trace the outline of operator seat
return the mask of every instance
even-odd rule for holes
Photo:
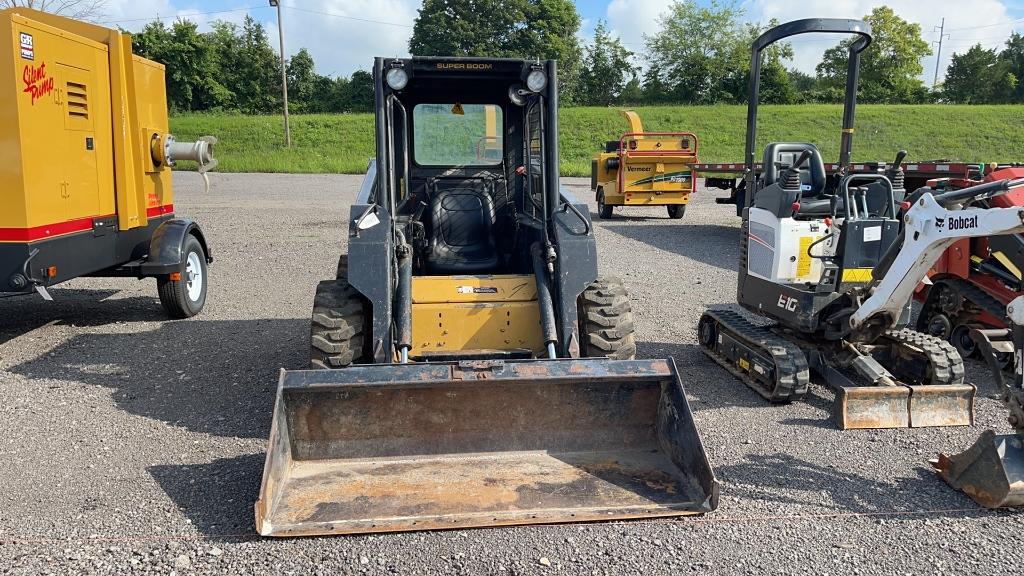
[[[468,180],[450,188],[438,190],[430,200],[431,230],[426,258],[427,266],[431,272],[442,274],[467,274],[493,272],[498,266],[499,258],[492,232],[496,218],[496,211],[492,197],[485,191],[483,181]]]
[[[777,182],[784,170],[793,165],[803,152],[809,150],[812,154],[799,169],[801,192],[799,196],[800,209],[798,215],[825,216],[831,212],[831,198],[824,195],[827,181],[823,160],[815,145],[808,143],[793,143],[775,142],[767,145],[764,151],[762,180],[765,188]],[[788,205],[791,201],[782,202],[781,199],[764,197],[759,204],[755,196],[755,204],[767,206]]]

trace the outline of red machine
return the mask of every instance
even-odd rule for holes
[[[947,250],[929,273],[930,283],[920,284],[914,298],[923,304],[917,323],[917,330],[948,339],[965,358],[977,354],[977,345],[970,335],[971,328],[1004,328],[1008,326],[1006,307],[1009,302],[1023,293],[1022,272],[1024,268],[1024,239],[1020,234],[960,240]],[[1024,177],[1024,167],[996,167],[986,172],[982,179],[947,179],[931,181],[928,185],[949,189],[961,188],[984,182]],[[984,201],[995,207],[1024,206],[1024,190],[1016,190]],[[996,350],[996,361],[1005,367],[1012,363],[1012,350]]]

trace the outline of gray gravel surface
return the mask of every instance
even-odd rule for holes
[[[294,540],[266,540],[253,536],[252,506],[258,490],[278,370],[306,365],[309,310],[316,281],[331,277],[345,241],[344,220],[361,178],[353,176],[215,175],[211,194],[204,195],[194,174],[176,174],[178,212],[202,223],[215,253],[207,308],[197,319],[164,321],[153,281],[78,279],[53,290],[53,304],[27,297],[0,302],[0,573],[319,574],[623,574],[642,573],[761,574],[1020,574],[1019,536],[1024,530],[1022,513],[984,511],[937,479],[925,461],[940,451],[957,451],[969,445],[985,426],[1008,432],[991,380],[980,362],[968,362],[968,381],[979,385],[978,424],[973,428],[840,432],[827,420],[831,394],[816,384],[807,402],[771,407],[698,352],[694,329],[706,306],[734,301],[738,222],[730,206],[715,205],[712,191],[699,193],[682,221],[667,220],[662,209],[622,209],[612,221],[596,221],[602,272],[622,277],[631,292],[641,356],[676,358],[705,444],[723,486],[721,508],[703,518]],[[579,196],[590,197],[585,180],[567,181]]]

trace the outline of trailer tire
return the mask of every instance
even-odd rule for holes
[[[178,271],[173,274],[178,278],[173,280],[171,275],[164,275],[157,278],[158,293],[162,306],[172,319],[185,319],[196,315],[203,309],[207,296],[208,270],[207,255],[202,245],[194,234],[187,234],[181,248],[182,256]]]
[[[667,209],[668,215],[670,219],[680,219],[684,216],[686,209],[686,204],[676,204],[674,205],[667,205]]]
[[[585,357],[605,357],[621,360],[630,360],[636,357],[636,345],[634,331],[634,319],[627,291],[620,279],[613,277],[599,277],[590,284],[578,298],[579,323],[582,343],[581,355]]]
[[[329,369],[342,368],[352,364],[364,362],[368,356],[366,335],[368,331],[369,306],[364,297],[344,280],[327,280],[319,283],[315,294],[311,322],[311,365],[315,368]]]
[[[598,214],[601,219],[609,219],[613,217],[613,206],[607,205],[605,203],[605,195],[602,187],[597,190],[597,198]]]

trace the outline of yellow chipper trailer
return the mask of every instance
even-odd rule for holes
[[[559,186],[556,64],[552,61],[416,57],[374,60],[377,152],[349,214],[347,253],[340,258],[337,277],[318,284],[312,313],[311,360],[315,370],[281,371],[264,474],[255,513],[258,532],[273,537],[607,520],[705,513],[717,507],[718,486],[700,440],[675,364],[669,359],[637,360],[629,296],[619,279],[598,276],[594,231],[586,207]]]
[[[197,161],[202,173],[214,166],[211,137],[195,142],[175,142],[168,129],[164,66],[132,54],[130,37],[118,31],[25,8],[0,10],[0,36],[8,39],[0,57],[0,107],[0,148],[4,154],[0,172],[0,297],[37,293],[49,300],[48,287],[79,276],[156,277],[161,301],[170,316],[183,319],[199,312],[206,300],[208,263],[213,262],[203,233],[195,222],[174,215],[171,169],[176,160]]]
[[[595,155],[591,167],[591,185],[598,207],[599,218],[610,219],[616,206],[666,206],[669,218],[682,219],[695,184],[696,174],[691,165],[697,163],[698,139],[692,132],[645,132],[640,118],[633,110],[619,111],[629,123],[629,130],[616,141],[609,141],[604,152]]]

